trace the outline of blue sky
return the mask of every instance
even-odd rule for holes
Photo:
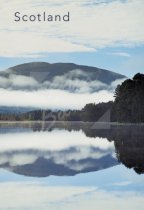
[[[15,58],[0,57],[0,68],[1,70],[20,64],[30,62],[47,62],[51,63],[60,62],[70,62],[82,65],[85,65],[98,67],[104,69],[110,70],[128,76],[126,77],[131,77],[138,72],[144,73],[144,46],[140,46],[142,47],[126,48],[108,48],[102,49],[97,52],[90,52],[68,53],[47,53],[43,56],[39,58],[25,58],[13,57]],[[111,54],[115,52],[124,52],[129,54],[129,56],[126,56]]]
[[[63,0],[59,1],[45,0],[41,3],[41,0],[26,0],[24,3],[17,0],[9,1],[1,0],[0,29],[1,44],[0,51],[0,71],[15,65],[30,62],[41,61],[53,63],[56,62],[71,62],[83,65],[95,66],[113,71],[131,77],[138,72],[144,73],[144,31],[143,27],[144,23],[144,0],[104,0],[89,0],[67,1]],[[70,22],[65,23],[59,22],[46,23],[40,22],[14,22],[14,12],[19,11],[21,15],[26,14],[28,15],[42,13],[45,11],[49,14],[59,14],[63,15],[70,11]]]

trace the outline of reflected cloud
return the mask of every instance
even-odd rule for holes
[[[1,155],[0,163],[0,167],[14,172],[28,176],[35,176],[42,177],[51,175],[64,176],[62,175],[72,176],[76,174],[105,169],[120,163],[124,164],[129,169],[133,168],[137,174],[144,174],[144,157],[143,159],[144,149],[143,140],[144,138],[143,125],[123,125],[111,124],[107,127],[102,124],[101,129],[93,129],[93,123],[73,122],[54,122],[50,128],[51,122],[41,123],[31,123],[0,123],[0,157]]]
[[[68,210],[79,209],[79,210],[88,209],[91,205],[91,210],[95,210],[96,207],[100,210],[106,209],[110,209],[114,210],[116,206],[118,210],[122,209],[120,208],[126,209],[137,210],[135,209],[143,210],[143,193],[138,193],[135,191],[126,191],[122,193],[122,195],[120,191],[107,191],[99,189],[95,187],[84,187],[68,186],[52,187],[44,185],[40,183],[15,183],[12,182],[8,183],[1,183],[0,186],[1,201],[0,205],[2,209],[16,209],[14,210],[20,209],[22,210],[27,208],[33,210],[37,210],[41,209],[45,210],[50,209],[54,210],[61,209],[65,210],[70,209]]]
[[[1,135],[0,144],[0,156],[2,157],[0,160],[0,167],[1,167],[19,174],[23,174],[27,176],[35,176],[42,177],[52,175],[59,175],[57,176],[67,175],[71,176],[80,173],[95,171],[107,168],[118,164],[114,154],[114,145],[105,139],[98,138],[91,140],[87,137],[81,132],[72,131],[71,136],[68,131],[59,131],[57,130],[52,132],[19,133],[11,134],[5,134]]]
[[[65,149],[70,147],[83,146],[87,146],[91,147],[92,146],[97,147],[102,149],[106,149],[113,148],[113,143],[108,142],[106,138],[98,138],[91,140],[90,137],[86,137],[82,131],[77,132],[73,130],[70,134],[68,131],[62,130],[56,130],[52,132],[36,132],[20,133],[16,133],[12,135],[11,133],[7,134],[1,134],[0,145],[0,151],[14,150],[19,149],[24,149],[22,150],[29,149],[38,149],[47,150],[47,148],[50,150],[56,150]],[[103,141],[98,141],[98,140],[102,140]]]

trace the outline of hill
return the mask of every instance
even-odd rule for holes
[[[93,92],[104,89],[106,89],[110,86],[112,82],[126,78],[125,76],[106,70],[94,67],[87,66],[70,63],[56,63],[52,64],[43,62],[35,62],[31,63],[28,63],[15,66],[8,69],[4,71],[0,72],[0,80],[2,80],[0,86],[6,88],[8,87],[16,89],[30,89],[28,90],[41,88],[50,89],[58,89],[67,90],[71,92],[82,92],[86,91]]]

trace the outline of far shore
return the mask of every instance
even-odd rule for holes
[[[42,120],[38,121],[1,121],[0,119],[0,124],[9,124],[7,123],[12,124],[31,124],[40,123],[38,124],[47,123],[68,123],[83,124],[93,124],[91,123],[98,124],[102,124],[117,125],[124,125],[128,126],[133,125],[139,125],[144,126],[144,123],[129,123],[113,122],[93,122],[77,121],[40,121]]]

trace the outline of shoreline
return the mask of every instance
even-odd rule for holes
[[[79,123],[84,124],[100,124],[115,125],[119,125],[117,126],[121,125],[125,125],[127,126],[134,125],[139,125],[144,126],[144,123],[127,123],[111,122],[93,122],[77,121],[43,121],[39,120],[41,121],[0,121],[0,124],[9,124],[7,123],[12,124],[18,124],[16,123],[23,124],[28,124],[41,123],[39,124],[46,123],[44,124],[49,123],[70,123],[81,124]]]

